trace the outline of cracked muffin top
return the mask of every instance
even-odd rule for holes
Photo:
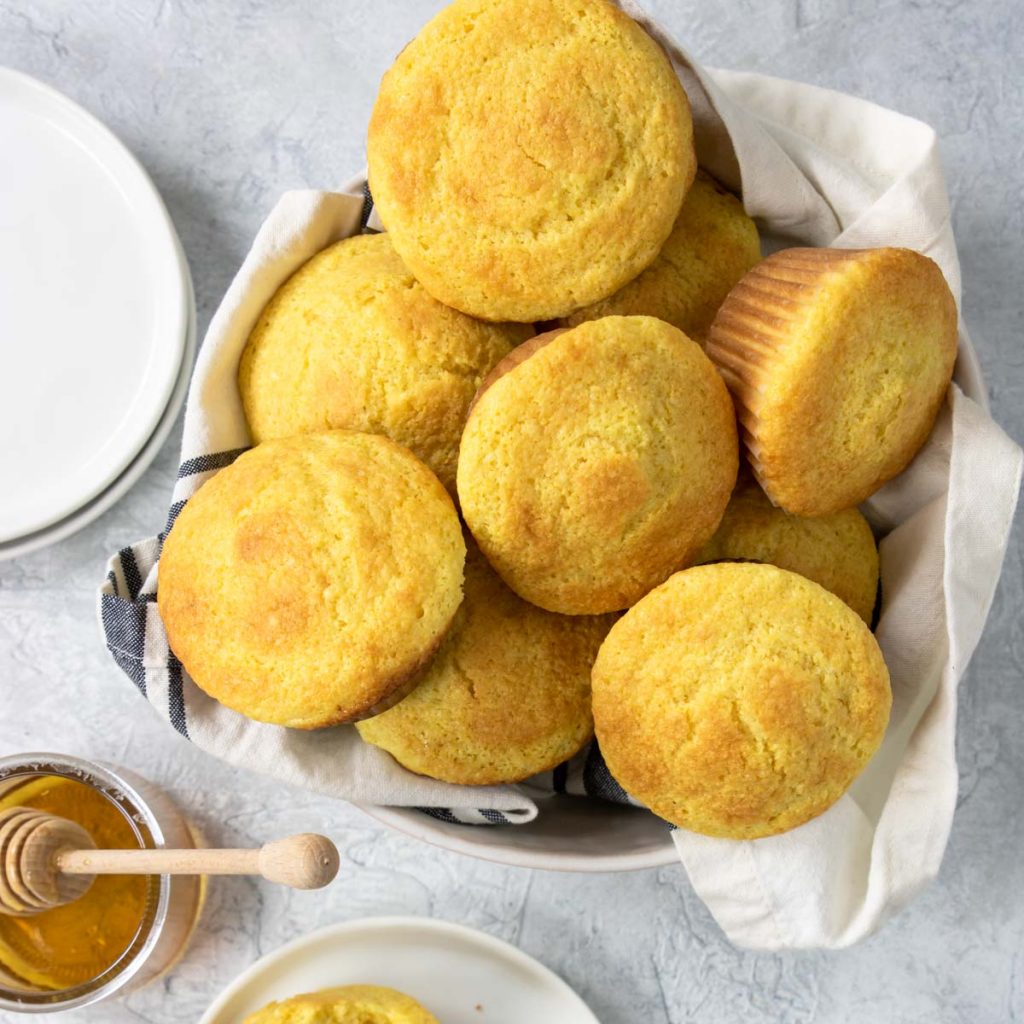
[[[653,263],[637,277],[610,296],[580,309],[561,320],[561,325],[569,327],[609,315],[647,315],[657,317],[676,326],[690,337],[703,344],[717,311],[732,288],[761,258],[760,241],[755,222],[745,213],[742,203],[709,175],[699,169],[672,231]]]
[[[744,472],[715,534],[694,560],[694,564],[724,561],[744,561],[768,563],[807,577],[841,598],[870,626],[877,597],[879,580],[879,555],[871,527],[863,515],[855,508],[813,518],[793,515],[773,505],[749,474]]]
[[[333,725],[370,714],[403,696],[415,675],[439,647],[460,603],[465,547],[454,503],[435,476],[406,449],[381,436],[339,430],[265,442],[244,454],[205,483],[180,512],[164,544],[159,565],[158,603],[171,648],[200,688],[226,706],[255,720],[299,728]]]
[[[395,252],[387,234],[358,236],[338,241],[309,260],[274,294],[251,332],[239,366],[238,383],[253,442],[337,428],[380,433],[405,446],[428,465],[453,493],[458,446],[468,407],[485,374],[514,347],[533,335],[533,328],[519,324],[487,324],[437,302],[420,286]]]
[[[523,600],[505,586],[473,544],[469,545],[466,565],[465,598],[449,636],[411,694],[389,710],[356,725],[363,739],[387,751],[408,770],[447,782],[476,785],[517,782],[554,767],[573,756],[592,737],[593,725],[590,701],[590,671],[599,646],[615,616],[563,616],[543,610]]]
[[[393,989],[375,985],[347,985],[322,990],[274,1002],[245,1018],[244,1024],[438,1024],[438,1020],[413,998]]]
[[[597,738],[609,770],[628,793],[665,819],[681,827],[715,837],[750,839],[781,833],[819,815],[839,799],[880,746],[892,707],[889,675],[876,640],[859,616],[837,597],[806,578],[770,565],[722,563],[680,571],[631,609],[611,630],[599,653],[593,671],[593,705]]]
[[[509,354],[488,376],[470,411],[460,447],[457,483],[464,518],[484,554],[509,586],[522,597],[546,609],[567,614],[597,614],[627,608],[689,561],[713,534],[728,503],[737,475],[738,445],[734,409],[724,383],[698,345],[673,326],[651,317],[610,317],[534,338]]]
[[[696,171],[690,105],[665,53],[638,24],[608,0],[458,0],[440,12],[401,53],[383,78],[370,122],[367,147],[370,184],[378,211],[402,259],[433,297],[466,313],[489,320],[526,322],[553,319],[611,294],[651,264],[669,234]]]

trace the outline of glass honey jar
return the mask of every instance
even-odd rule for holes
[[[0,912],[0,1010],[28,1013],[52,1012],[80,1007],[135,990],[166,971],[182,955],[199,917],[205,891],[205,880],[195,876],[109,876],[98,876],[87,893],[77,901],[31,917],[11,917]],[[80,823],[100,848],[188,849],[197,846],[195,832],[168,797],[145,780],[124,769],[58,754],[26,754],[0,758],[0,810],[13,806],[29,806]]]

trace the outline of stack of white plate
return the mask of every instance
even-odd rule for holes
[[[66,537],[103,513],[137,481],[168,436],[185,396],[195,349],[195,315],[189,269],[171,220],[152,182],[130,152],[97,119],[51,88],[22,74],[0,67],[0,346],[0,559],[12,557]]]

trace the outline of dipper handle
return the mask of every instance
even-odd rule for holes
[[[300,889],[316,889],[325,886],[336,877],[340,863],[337,848],[330,839],[318,834],[299,834],[270,842],[257,849],[127,850],[63,850],[56,855],[55,864],[60,873],[79,875],[121,874],[214,875],[259,875],[269,881]]]

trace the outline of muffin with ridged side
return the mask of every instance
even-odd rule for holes
[[[747,561],[768,563],[807,577],[838,596],[870,625],[877,594],[879,578],[878,551],[870,525],[856,508],[818,517],[796,516],[774,506],[756,483],[743,474],[715,534],[696,557],[694,564],[722,561]]]
[[[322,990],[271,1003],[245,1018],[244,1024],[439,1024],[436,1018],[413,998],[388,987],[369,985],[347,985]]]
[[[384,75],[370,121],[367,146],[369,181],[379,214],[404,262],[432,295],[448,305],[486,320],[531,322],[554,319],[615,292],[654,260],[671,230],[696,169],[692,121],[687,97],[664,51],[642,28],[609,0],[456,0],[429,22]]]
[[[858,505],[907,466],[929,435],[950,383],[957,350],[957,308],[940,268],[929,258],[906,248],[859,249],[790,249],[777,252],[756,266],[732,290],[715,318],[706,351],[719,367],[735,399],[750,462],[758,480],[773,502],[796,515],[820,516]]]
[[[731,289],[761,258],[760,243],[756,225],[746,214],[740,201],[703,171],[699,170],[672,230],[653,263],[637,277],[610,296],[577,310],[561,320],[561,326],[570,326],[609,315],[650,315],[669,322],[695,340],[703,342],[718,309]]]
[[[464,518],[484,554],[509,586],[523,598],[546,609],[567,614],[595,614],[627,608],[695,555],[716,529],[737,478],[738,448],[733,406],[723,382],[699,346],[674,327],[652,317],[609,317],[538,337],[513,351],[486,379],[467,420],[460,449],[457,483]]]
[[[451,783],[482,785],[519,782],[539,772],[549,770],[576,754],[593,735],[589,673],[603,638],[614,621],[614,616],[565,616],[546,611],[519,598],[501,580],[473,545],[468,546],[464,600],[449,636],[411,694],[389,710],[357,724],[362,739],[389,752],[400,764],[414,772]]]
[[[453,491],[459,439],[469,403],[487,372],[508,352],[533,334],[532,328],[519,324],[486,324],[439,303],[426,292],[400,260],[387,234],[343,238],[312,258],[281,286],[261,313],[244,349],[238,373],[239,391],[254,442],[335,428],[381,433],[411,449]]]
[[[592,674],[596,735],[609,770],[627,792],[666,820],[692,831],[723,838],[750,839],[786,832],[820,814],[837,801],[879,748],[892,706],[889,676],[876,640],[861,618],[840,599],[809,579],[767,564],[720,563],[680,571],[627,612],[611,630],[600,651]]]
[[[159,564],[158,606],[172,649],[201,690],[231,709],[263,722],[308,729],[346,722],[380,710],[399,699],[441,644],[461,601],[465,547],[454,503],[436,477],[407,450],[381,436],[341,430],[264,442],[207,481],[180,512],[165,542]]]

